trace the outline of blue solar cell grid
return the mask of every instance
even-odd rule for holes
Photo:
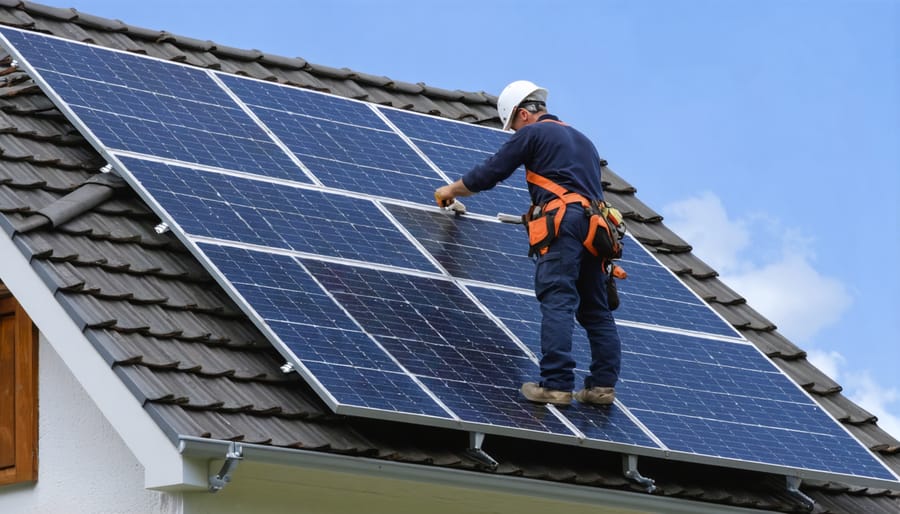
[[[287,86],[230,75],[223,74],[219,77],[237,97],[248,106],[302,115],[335,122],[382,130],[388,130],[387,126],[369,106],[364,103]]]
[[[438,405],[338,306],[314,280],[300,263],[292,257],[218,245],[200,243],[200,247],[238,292],[252,305],[268,326],[339,403],[357,407],[444,417],[450,416]]]
[[[527,256],[527,237],[521,226],[480,220],[466,217],[454,218],[448,214],[399,206],[388,206],[389,211],[425,248],[449,273],[456,277],[529,289],[533,286],[532,270],[534,265]]]
[[[233,170],[309,182],[302,172],[250,117],[244,113],[205,72],[126,54],[79,45],[56,42],[35,35],[4,31],[5,35],[19,41],[36,54],[29,61],[40,70],[50,85],[107,147]]]
[[[430,419],[442,427],[462,423],[575,440],[570,425],[592,442],[660,448],[635,418],[672,452],[897,481],[895,477],[814,402],[631,238],[622,261],[630,277],[618,283],[623,305],[616,313],[624,349],[617,404],[604,409],[576,403],[560,412],[522,400],[518,385],[539,375],[533,355],[540,355],[538,305],[531,292],[533,267],[522,227],[389,204],[387,217],[372,200],[336,193],[335,189],[432,205],[431,193],[446,180],[418,155],[416,148],[452,180],[495,152],[510,136],[504,132],[381,107],[312,92],[218,73],[228,92],[206,71],[10,29],[0,30],[82,122],[125,165],[130,176],[191,238],[209,264],[298,363],[317,391],[334,406],[389,413],[396,419]],[[491,191],[464,200],[470,212],[521,214],[529,204],[521,171]],[[578,329],[573,342],[578,382],[586,375],[590,357],[586,336]],[[429,256],[453,277],[517,290],[459,285],[441,274]],[[296,158],[327,190],[315,189]],[[502,325],[496,324],[465,292],[471,293]],[[196,237],[218,238],[223,244],[198,243]],[[153,159],[126,157],[117,150],[147,155]],[[394,267],[404,273],[370,268],[372,264]],[[223,169],[216,172],[190,167],[190,163]],[[181,160],[185,165],[165,164],[157,159]],[[334,258],[348,259],[361,265],[333,262]],[[396,222],[419,243],[413,245]],[[265,128],[243,110],[249,108]]]
[[[457,179],[474,166],[482,162],[496,152],[509,137],[510,134],[493,129],[460,123],[456,123],[432,117],[385,108],[380,108],[387,118],[406,134],[421,151],[452,180]],[[530,201],[524,177],[524,170],[520,168],[506,181],[493,188],[489,194],[468,197],[463,200],[469,212],[493,216],[498,213],[519,214],[527,211]]]
[[[509,138],[510,134],[494,129],[445,120],[440,118],[386,108],[379,108],[392,123],[405,134],[413,140],[434,142],[479,151],[488,155],[494,153]]]
[[[138,159],[122,158],[123,162],[143,185],[188,234],[215,238],[269,247],[431,271],[438,271],[417,248],[413,246],[374,205],[371,201],[317,191],[299,189],[287,186]]]
[[[40,71],[72,75],[84,79],[123,86],[131,89],[150,91],[179,98],[222,105],[229,101],[226,93],[219,88],[212,87],[209,77],[202,70],[127,53],[50,38],[39,34],[3,28],[0,32],[22,53],[27,56],[28,62]]]
[[[532,413],[535,409],[517,398],[519,384],[537,372],[537,365],[453,284],[445,281],[322,262],[309,261],[305,264],[311,272],[367,331],[380,341],[404,367],[420,377],[425,384],[464,421],[533,430],[567,436],[573,435],[557,418],[547,415],[541,406],[539,417]],[[499,407],[485,411],[484,406]]]

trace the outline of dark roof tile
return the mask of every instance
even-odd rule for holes
[[[78,16],[74,8],[59,8],[28,1],[30,2],[23,2],[20,4],[23,9],[30,14],[51,19],[69,21],[73,20]]]
[[[718,273],[692,253],[684,252],[658,251],[655,255],[665,267],[666,266],[678,275],[691,274],[694,278],[703,279],[717,277]]]
[[[837,393],[841,391],[842,387],[807,360],[802,359],[787,361],[776,358],[772,361],[782,369],[801,386],[807,390],[818,395],[823,395]]]
[[[0,10],[0,23],[13,27],[28,28],[34,26],[35,20],[23,10],[4,8]],[[20,2],[14,0],[14,4],[18,5]],[[6,0],[3,2],[7,4]]]
[[[786,360],[804,359],[807,353],[792,343],[786,338],[776,331],[745,331],[743,335],[750,340],[764,353],[771,358],[780,358]]]
[[[717,312],[725,318],[729,323],[738,328],[766,331],[775,330],[776,326],[770,321],[749,306],[743,303],[728,305],[713,303],[709,305]]]
[[[99,29],[103,31],[116,32],[121,32],[127,30],[127,25],[117,19],[111,19],[82,12],[72,8],[77,17],[74,20],[81,26],[94,29]]]
[[[713,302],[726,305],[734,305],[746,303],[746,300],[718,279],[699,279],[689,274],[681,275],[682,280],[703,299],[708,302]]]

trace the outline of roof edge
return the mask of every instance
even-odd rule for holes
[[[650,494],[496,474],[370,458],[299,449],[295,449],[178,435],[178,449],[185,458],[201,460],[223,460],[230,451],[237,451],[245,463],[249,461],[264,464],[312,468],[320,470],[357,475],[375,475],[385,478],[443,486],[487,491],[522,496],[531,496],[545,500],[560,501],[642,512],[665,512],[673,514],[759,514],[759,509],[749,509],[714,503],[693,501],[656,494]]]

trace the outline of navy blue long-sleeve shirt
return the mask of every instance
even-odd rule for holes
[[[470,191],[477,192],[490,189],[510,176],[520,165],[524,165],[526,169],[547,177],[569,191],[576,192],[590,199],[602,199],[601,168],[599,155],[593,143],[579,131],[570,126],[551,122],[540,122],[540,120],[559,120],[556,116],[545,114],[540,117],[538,122],[527,125],[518,130],[495,154],[463,175],[462,182]],[[541,205],[556,197],[552,193],[529,183],[528,187],[534,204]]]

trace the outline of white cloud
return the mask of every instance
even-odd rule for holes
[[[878,386],[868,371],[856,372],[843,370],[846,360],[840,352],[812,350],[807,353],[807,358],[811,363],[836,381],[842,384],[844,395],[877,417],[878,426],[896,438],[900,439],[900,416],[893,413],[900,411],[900,391],[894,388],[886,388]]]
[[[668,205],[664,209],[666,224],[681,237],[693,246],[695,253],[720,273],[738,266],[740,260],[739,256],[750,243],[750,235],[743,222],[729,219],[726,211],[719,198],[710,192],[703,192],[700,196],[691,198]]]
[[[894,388],[884,388],[875,383],[868,371],[856,373],[848,372],[844,380],[844,394],[852,400],[873,414],[878,418],[878,426],[896,438],[900,439],[900,416],[890,413],[900,411],[900,391]]]
[[[719,272],[722,281],[746,298],[749,305],[774,322],[785,336],[803,345],[810,345],[816,334],[837,322],[853,301],[847,286],[838,279],[822,275],[814,268],[815,254],[811,250],[811,241],[803,235],[762,213],[755,213],[745,219],[731,219],[719,198],[709,191],[667,206],[663,210],[666,224],[693,246],[695,254]],[[900,438],[900,416],[890,413],[900,411],[900,389],[879,387],[868,371],[845,371],[846,359],[840,352],[812,349],[807,351],[810,362],[843,386],[845,395],[876,416],[880,427],[895,437]]]
[[[812,349],[807,352],[807,360],[828,376],[839,382],[841,378],[840,368],[847,362],[841,353],[834,351],[829,352]]]
[[[776,324],[785,336],[801,343],[809,343],[816,334],[837,322],[852,302],[848,288],[838,279],[821,275],[813,266],[814,256],[810,249],[810,241],[790,228],[762,213],[755,213],[746,219],[731,219],[719,198],[709,191],[663,208],[666,224],[693,246],[695,254],[716,269],[725,283],[747,299],[749,305]]]

